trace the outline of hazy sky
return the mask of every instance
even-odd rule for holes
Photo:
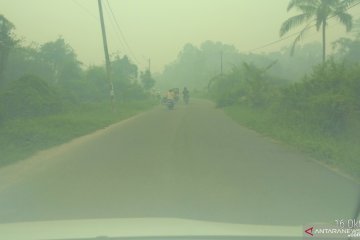
[[[188,42],[198,45],[206,40],[220,41],[234,45],[241,51],[248,51],[273,41],[279,39],[279,29],[282,22],[296,13],[285,11],[289,0],[108,0],[122,31],[131,50],[126,45],[112,20],[110,12],[106,9],[106,0],[103,0],[105,19],[107,27],[110,52],[118,52],[127,54],[136,59],[142,69],[147,66],[147,58],[152,57],[152,70],[161,71],[164,65],[174,60],[181,49]],[[97,0],[0,0],[0,14],[4,14],[16,27],[16,34],[30,42],[42,43],[53,40],[61,35],[74,48],[80,60],[86,64],[101,64],[104,60],[98,12]],[[331,20],[329,32],[331,42],[339,36],[346,36],[345,30],[338,24]],[[291,39],[261,50],[266,51],[277,50],[290,44]],[[354,7],[351,11],[356,19],[360,17],[360,7]],[[307,36],[308,41],[320,39],[320,35],[312,33]]]

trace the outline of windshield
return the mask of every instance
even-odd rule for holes
[[[214,223],[282,227],[300,227],[299,235],[339,238],[359,237],[360,173],[360,0],[301,1],[289,0],[70,0],[0,0],[0,230],[10,224],[58,221],[126,219],[182,219]],[[218,225],[224,235],[227,227]],[[118,228],[127,228],[120,222]],[[138,232],[145,231],[140,225]]]

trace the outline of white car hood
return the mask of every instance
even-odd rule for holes
[[[227,223],[168,218],[123,218],[121,219],[96,219],[76,220],[56,221],[12,223],[0,224],[0,233],[1,239],[12,240],[36,240],[90,238],[95,238],[100,236],[113,237],[172,237],[191,236],[195,237],[206,236],[244,236],[291,237],[302,237],[303,226],[283,226],[261,225],[231,224]]]

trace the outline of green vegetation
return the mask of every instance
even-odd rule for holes
[[[155,101],[150,98],[148,93],[144,92],[142,88],[134,83],[128,83],[128,89],[123,86],[127,91],[123,90],[124,94],[121,99],[116,101],[115,112],[112,112],[110,101],[106,102],[107,96],[105,87],[101,88],[95,88],[94,86],[101,86],[101,81],[98,75],[89,73],[89,79],[95,80],[92,84],[83,80],[75,81],[62,86],[54,83],[50,83],[34,75],[26,75],[17,80],[9,82],[4,90],[0,92],[0,147],[1,151],[0,160],[0,167],[25,158],[36,152],[68,141],[72,139],[89,133],[134,115],[155,105]],[[94,71],[93,67],[89,71]]]
[[[101,101],[94,101],[94,99],[100,99],[103,94],[91,89],[91,85],[81,84],[80,80],[78,84],[83,87],[83,91],[73,88],[69,89],[65,86],[59,87],[55,84],[51,84],[40,78],[32,75],[28,75],[9,83],[5,89],[0,94],[0,147],[1,151],[0,160],[0,166],[15,162],[29,156],[37,151],[42,150],[63,143],[72,139],[89,133],[134,115],[139,112],[154,106],[155,102],[148,97],[141,88],[136,91],[130,88],[129,92],[134,94],[125,101],[117,101],[115,107],[116,111],[112,112],[110,102]],[[77,96],[73,95],[78,92]]]
[[[259,54],[239,52],[234,46],[218,42],[206,41],[197,47],[190,43],[186,44],[174,62],[166,66],[163,73],[154,76],[160,81],[156,81],[150,71],[139,72],[138,67],[126,56],[112,55],[111,64],[117,110],[114,114],[106,101],[109,97],[109,85],[104,66],[83,66],[72,47],[62,38],[39,45],[35,44],[26,46],[16,39],[13,33],[15,26],[0,14],[1,33],[0,38],[0,146],[1,150],[0,165],[8,164],[28,156],[36,151],[56,145],[106,126],[152,106],[151,94],[154,86],[164,90],[176,87],[188,87],[192,97],[211,98],[231,116],[238,121],[262,133],[290,144],[313,155],[317,158],[356,177],[360,177],[359,143],[360,135],[360,36],[358,31],[353,38],[342,38],[333,43],[334,51],[332,58],[319,65],[321,59],[325,60],[325,44],[327,20],[334,17],[349,30],[352,28],[352,17],[346,12],[357,0],[343,0],[315,1],[291,0],[287,10],[298,9],[300,14],[288,19],[281,27],[280,34],[284,35],[295,27],[306,24],[290,49],[285,48],[276,52]],[[323,52],[318,42],[296,47],[296,57],[289,57],[295,46],[309,28],[314,27],[318,30],[323,29]],[[359,19],[354,29],[359,30]]]
[[[234,46],[218,42],[206,41],[198,47],[190,43],[185,45],[175,61],[167,65],[162,73],[157,78],[157,87],[164,91],[175,86],[182,88],[186,86],[190,89],[190,92],[207,91],[208,87],[209,79],[220,74],[221,68],[221,54],[223,61],[223,73],[228,73],[232,71],[233,66],[237,66],[246,63],[253,64],[262,68],[273,65],[268,71],[271,75],[280,79],[285,79],[289,81],[296,81],[301,79],[305,73],[309,73],[313,66],[321,62],[321,44],[317,43],[310,43],[296,48],[297,53],[294,57],[290,56],[291,49],[285,48],[279,51],[260,54],[239,52]]]
[[[63,107],[60,95],[52,88],[51,88],[47,82],[35,76],[25,76],[15,81],[11,82],[4,92],[0,96],[0,119],[6,120],[27,117],[32,117],[46,115],[53,113],[61,112]]]
[[[198,47],[191,44],[186,44],[174,62],[166,66],[164,72],[160,75],[158,86],[165,88],[172,85],[183,86],[188,86],[194,95],[212,99],[221,108],[234,119],[247,126],[259,132],[294,146],[300,150],[308,153],[329,165],[360,179],[360,100],[360,39],[359,30],[360,20],[353,22],[352,16],[348,13],[348,9],[358,4],[359,0],[339,0],[319,1],[289,0],[288,10],[298,10],[298,15],[290,18],[281,25],[280,34],[282,36],[297,27],[304,26],[291,47],[275,52],[257,54],[253,53],[247,54],[240,52],[233,46],[217,42],[206,41]],[[341,38],[334,42],[332,55],[326,62],[326,31],[330,18],[334,18],[347,28],[348,32],[353,28],[354,36],[350,38]],[[322,48],[320,43],[314,43],[302,45],[298,44],[310,28],[316,28],[317,31],[322,30]],[[297,54],[293,56],[295,49]]]
[[[1,14],[0,15],[0,86],[1,86],[3,78],[4,71],[6,66],[10,51],[17,43],[13,35],[13,31],[16,27],[10,21]]]
[[[153,88],[155,84],[155,80],[153,79],[150,71],[148,70],[144,72],[143,73],[142,71],[140,76],[143,87],[147,90],[149,90]]]
[[[109,84],[106,80],[106,72],[104,66],[92,66],[85,68],[77,58],[76,53],[68,43],[61,37],[55,40],[40,45],[34,44],[25,47],[12,33],[15,26],[1,14],[0,16],[0,144],[0,166],[10,164],[27,157],[36,152],[68,141],[74,138],[87,134],[134,115],[139,112],[154,106],[155,102],[151,97],[150,89],[155,82],[148,73],[142,83],[138,82],[138,67],[129,60],[127,56],[114,55],[111,61],[112,69],[111,76],[113,80],[115,92],[115,112],[113,112],[110,103]]]
[[[246,64],[240,68],[235,68],[231,73],[221,77],[215,78],[211,81],[210,95],[216,102],[219,107],[224,107],[226,113],[239,122],[259,132],[292,145],[301,150],[309,153],[318,159],[333,167],[337,168],[360,179],[360,147],[360,94],[360,82],[358,77],[360,73],[360,65],[354,65],[350,66],[330,60],[324,64],[316,66],[311,75],[306,77],[300,82],[289,84],[270,77],[265,70]]]
[[[43,150],[56,145],[64,143],[74,138],[82,136],[132,116],[153,106],[154,106],[154,101],[133,101],[135,102],[116,103],[116,112],[112,113],[110,103],[97,103],[78,105],[62,113],[29,118],[19,118],[0,124],[0,147],[1,151],[0,162],[1,166],[26,158],[38,151]]]
[[[326,55],[326,32],[328,19],[335,17],[339,22],[345,26],[347,31],[350,31],[352,27],[352,17],[347,11],[351,4],[357,1],[355,0],[329,0],[325,1],[319,0],[310,1],[298,0],[290,0],[287,10],[289,11],[293,9],[300,11],[301,13],[297,15],[290,18],[283,23],[280,30],[280,36],[282,36],[289,32],[292,29],[302,24],[305,24],[305,27],[303,28],[295,39],[293,44],[292,51],[293,52],[296,44],[302,39],[304,34],[315,25],[318,32],[322,28],[323,61],[325,63]]]
[[[352,16],[346,12],[350,6],[358,5],[358,0],[305,1],[301,0],[290,0],[288,10],[297,9],[300,13],[284,22],[281,27],[280,33],[281,37],[295,27],[305,24],[305,26],[296,38],[290,51],[291,54],[306,31],[315,26],[318,31],[321,27],[323,41],[322,64],[312,64],[312,71],[303,71],[301,81],[294,79],[293,68],[287,68],[288,77],[283,77],[273,72],[279,70],[279,54],[269,54],[273,59],[273,61],[262,62],[256,61],[243,62],[235,66],[225,74],[212,77],[208,86],[209,97],[215,101],[218,107],[222,107],[227,114],[237,121],[263,134],[287,143],[309,154],[332,167],[360,179],[360,79],[360,58],[358,53],[360,48],[359,19],[355,24],[355,38],[342,38],[333,43],[334,53],[330,60],[325,61],[326,29],[329,18],[335,18],[347,28],[348,32],[352,27]],[[295,66],[299,63],[293,60],[288,60]],[[304,52],[301,48],[300,55]]]

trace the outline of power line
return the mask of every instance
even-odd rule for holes
[[[117,41],[121,46],[119,47],[125,51],[126,47],[125,44],[122,39],[119,33],[116,28],[115,22],[114,22],[113,18],[109,17],[111,24],[115,31],[115,32],[114,36],[115,35],[118,41]],[[105,5],[105,9],[109,16],[111,15],[109,14],[111,14],[109,9],[108,9],[107,5]]]
[[[137,64],[139,64],[139,62],[136,57],[134,53],[129,45],[123,32],[121,29],[121,28],[114,13],[108,0],[106,0],[107,5],[110,11],[112,17],[116,25],[118,31],[121,35],[124,42],[126,46],[129,51],[130,54]]]
[[[113,11],[108,0],[106,0],[108,6],[110,10],[112,16],[114,20],[117,27],[118,31],[122,37],[123,40],[128,49],[130,54],[137,64],[139,64],[139,62],[136,56],[136,55],[128,43],[126,38],[125,35],[121,29],[121,28]]]
[[[96,16],[90,11],[76,0],[72,0],[73,3],[79,7],[93,18],[97,21],[97,16]]]
[[[111,35],[115,36],[118,40],[119,41],[115,41],[120,43],[120,48],[125,50],[127,47],[129,50],[128,44],[125,43],[123,39],[122,41],[121,33],[118,32],[120,31],[116,31],[117,29],[117,27],[114,19],[110,17],[111,23],[113,27],[115,30],[115,35],[114,32],[110,32]],[[72,2],[84,12],[90,16],[91,16],[96,22],[98,17],[94,15],[91,11],[83,5],[81,4],[76,0],[72,0]],[[113,14],[111,8],[109,10],[109,5],[105,5],[105,9],[111,17]],[[134,54],[132,53],[129,57],[135,61],[139,66],[140,65],[139,63],[136,59]],[[106,2],[107,4],[109,3],[107,2]]]
[[[296,32],[286,37],[282,38],[279,39],[266,44],[255,48],[250,50],[249,52],[251,52],[259,50],[273,45],[288,39],[291,38],[296,35],[300,34],[302,31],[303,30]],[[358,2],[348,7],[347,10],[348,10],[360,4],[360,2]],[[337,16],[334,15],[327,18],[327,20],[329,20]],[[317,25],[316,24],[312,24],[312,25],[307,28],[309,29],[313,27]],[[315,21],[314,19],[313,21]]]
[[[267,47],[278,43],[291,38],[296,35],[298,35],[301,31],[294,33],[286,37],[273,41],[269,43],[256,48],[250,50],[249,52],[251,52],[259,50]]]
[[[86,14],[87,14],[93,18],[97,23],[98,20],[98,16],[97,16],[90,11],[85,6],[81,4],[76,0],[72,0],[73,3],[78,7],[84,11],[82,12],[86,12]],[[119,37],[119,41],[121,44],[121,48],[124,49],[125,49],[125,48],[120,38]],[[118,37],[114,32],[110,32],[110,33],[113,37],[115,35],[117,37]],[[106,7],[105,10],[107,10]],[[111,22],[112,24],[114,23],[112,22]],[[114,25],[113,27],[115,27]]]

